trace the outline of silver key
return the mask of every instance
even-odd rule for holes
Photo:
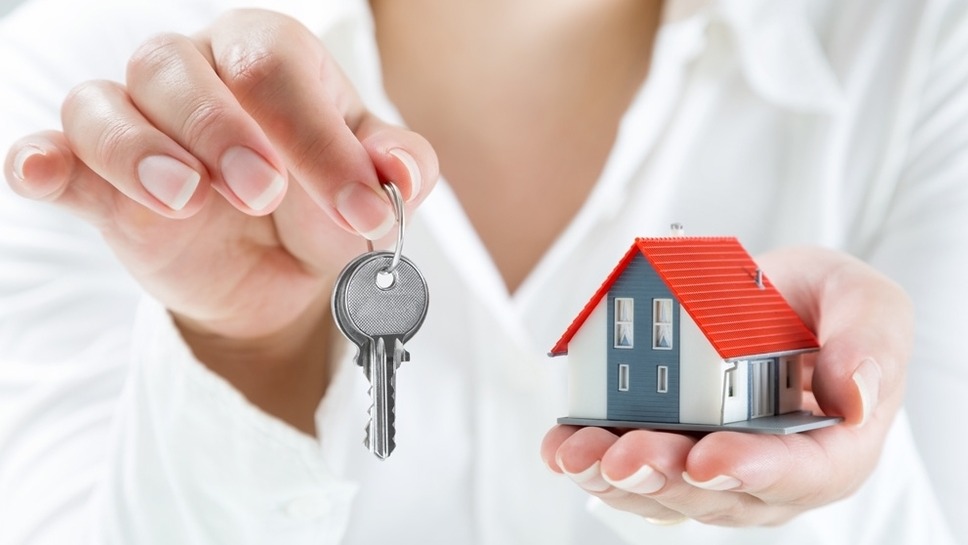
[[[357,362],[363,369],[370,383],[371,407],[364,445],[380,459],[388,457],[395,447],[394,437],[395,373],[402,362],[409,361],[409,354],[403,346],[416,332],[425,318],[429,301],[426,280],[410,260],[398,254],[380,251],[363,254],[348,264],[337,279],[333,295],[333,310],[336,323],[345,336],[359,347]]]

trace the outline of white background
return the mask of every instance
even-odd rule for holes
[[[23,0],[0,0],[0,16],[6,15],[11,9]]]

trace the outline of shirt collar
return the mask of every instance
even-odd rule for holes
[[[711,45],[708,36],[716,26],[724,27],[728,38],[726,45],[733,47],[744,76],[753,91],[766,100],[783,107],[801,110],[831,113],[841,109],[844,99],[840,84],[811,24],[803,1],[748,0],[668,0],[664,15],[664,25],[677,26],[701,21],[706,26],[707,46]]]

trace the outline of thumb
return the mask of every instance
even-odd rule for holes
[[[394,183],[400,190],[406,202],[412,207],[422,201],[434,187],[439,176],[439,168],[437,156],[429,142],[419,134],[384,122],[371,114],[367,114],[357,129],[356,134],[371,160],[381,181]]]
[[[913,332],[913,311],[911,301],[899,286],[864,263],[850,258],[826,275],[821,286],[820,312],[816,330],[822,347],[818,355],[813,377],[813,391],[818,402],[825,412],[843,415],[847,423],[859,426],[865,425],[873,419],[883,419],[888,423],[903,399],[906,365],[910,356]]]
[[[867,423],[884,397],[891,389],[900,390],[900,385],[885,384],[885,373],[883,364],[887,363],[889,367],[898,367],[894,361],[885,361],[885,354],[879,358],[873,355],[866,347],[871,345],[861,342],[856,338],[847,339],[841,335],[832,339],[821,349],[814,372],[812,388],[818,403],[825,413],[843,416],[847,424],[861,426]]]
[[[898,285],[862,261],[843,253],[825,249],[800,247],[778,251],[762,256],[761,262],[785,297],[818,337],[822,349],[816,356],[812,380],[813,394],[824,413],[843,416],[848,424],[864,425],[872,418],[883,418],[887,423],[900,405],[903,392],[905,369],[910,354],[913,332],[913,312],[910,300]]]

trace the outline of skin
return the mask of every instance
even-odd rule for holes
[[[315,434],[313,415],[328,386],[334,338],[328,295],[341,266],[364,250],[363,235],[391,243],[392,212],[377,182],[394,180],[414,212],[443,170],[513,292],[579,207],[601,171],[622,113],[645,77],[661,3],[637,1],[429,2],[372,0],[386,88],[411,130],[389,125],[371,115],[319,41],[299,23],[281,15],[252,10],[230,12],[196,36],[162,35],[147,42],[130,58],[126,82],[83,82],[64,99],[61,129],[25,136],[8,151],[4,172],[12,188],[25,197],[62,207],[97,226],[120,260],[147,291],[167,306],[195,356],[262,408],[308,434]],[[773,524],[850,494],[871,471],[900,401],[910,341],[911,305],[898,287],[859,261],[836,252],[803,248],[763,255],[758,261],[820,337],[823,347],[808,370],[806,404],[846,419],[843,425],[787,438],[715,432],[704,437],[644,431],[621,433],[595,428],[553,427],[544,440],[540,453],[552,471],[568,473],[579,485],[613,505],[660,522],[690,518],[723,525]],[[172,157],[197,174],[197,184],[184,206],[168,206],[141,183],[146,157]],[[647,466],[654,469],[647,493],[623,480]],[[261,167],[238,168],[237,149],[251,150]]]

